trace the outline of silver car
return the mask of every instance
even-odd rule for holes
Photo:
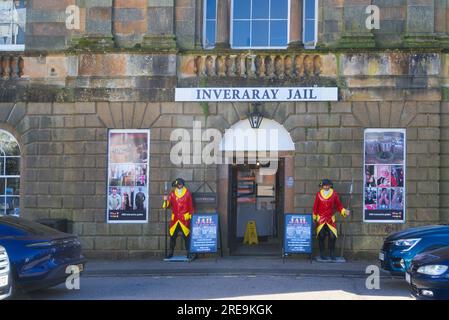
[[[5,248],[1,246],[0,247],[0,300],[8,298],[11,294],[11,289],[12,291],[10,280],[10,264],[8,256]]]

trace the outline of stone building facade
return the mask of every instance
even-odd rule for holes
[[[348,223],[348,253],[358,257],[376,256],[386,234],[415,225],[445,223],[449,222],[449,29],[447,0],[317,0],[317,39],[315,48],[307,49],[303,46],[303,0],[290,0],[288,46],[284,49],[235,49],[231,43],[231,1],[217,0],[215,48],[208,50],[203,48],[204,0],[28,0],[27,5],[25,51],[0,51],[0,129],[13,135],[21,147],[20,198],[20,215],[28,219],[65,218],[71,221],[71,231],[80,236],[87,256],[121,258],[161,255],[164,251],[165,217],[160,205],[165,183],[181,175],[193,190],[206,186],[218,194],[218,211],[221,219],[225,253],[229,253],[231,223],[229,217],[230,165],[173,165],[170,160],[171,134],[176,127],[191,130],[193,121],[201,121],[203,128],[217,128],[222,132],[247,118],[252,109],[249,102],[175,102],[175,87],[339,87],[338,102],[265,102],[259,107],[264,117],[275,121],[288,130],[296,149],[284,155],[286,171],[295,179],[283,196],[283,212],[311,212],[318,181],[323,178],[332,178],[345,204],[349,200],[349,185],[354,182],[352,202],[353,214]],[[362,217],[363,163],[363,135],[366,128],[405,128],[407,133],[406,223],[402,224],[367,224]],[[145,224],[106,224],[108,129],[151,129],[149,185],[149,221]],[[380,7],[380,29],[366,29],[366,8],[371,5]],[[81,25],[76,29],[67,29],[66,20],[72,11],[66,11],[68,6],[78,6]]]

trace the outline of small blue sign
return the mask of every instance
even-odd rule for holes
[[[312,240],[313,234],[312,230],[313,226],[312,214],[285,214],[285,221],[284,248],[284,253],[302,254],[312,254]]]
[[[218,213],[211,213],[209,214],[195,214],[192,216],[191,227],[190,250],[190,253],[216,253],[218,250]]]

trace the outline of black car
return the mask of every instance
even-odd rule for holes
[[[409,267],[412,260],[418,254],[440,248],[449,246],[449,225],[430,225],[406,229],[389,235],[385,240],[383,246],[379,254],[379,259],[381,263],[381,267],[394,275],[404,275],[406,271]]]
[[[415,256],[406,275],[406,280],[410,283],[412,294],[418,298],[433,299],[449,299],[449,246],[424,253]]]
[[[67,270],[77,269],[80,273],[83,271],[86,260],[81,252],[81,245],[77,237],[73,235],[61,232],[38,223],[19,218],[8,216],[0,216],[0,246],[5,248],[10,261],[10,276],[12,292],[36,290],[53,286],[64,283],[69,276]]]

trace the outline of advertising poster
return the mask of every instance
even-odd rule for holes
[[[144,223],[148,222],[149,194],[149,158],[150,130],[110,130],[108,144],[108,174],[107,197],[107,223]]]
[[[391,223],[405,223],[405,196],[406,152],[406,129],[366,129],[364,136],[364,175],[363,210],[364,222]]]
[[[284,253],[289,253],[300,254],[298,253],[311,254],[312,252],[312,238],[313,234],[312,230],[313,226],[312,214],[285,214],[285,222],[284,249]]]
[[[218,213],[212,213],[210,214],[195,214],[192,216],[191,227],[190,253],[216,253],[218,250]]]

